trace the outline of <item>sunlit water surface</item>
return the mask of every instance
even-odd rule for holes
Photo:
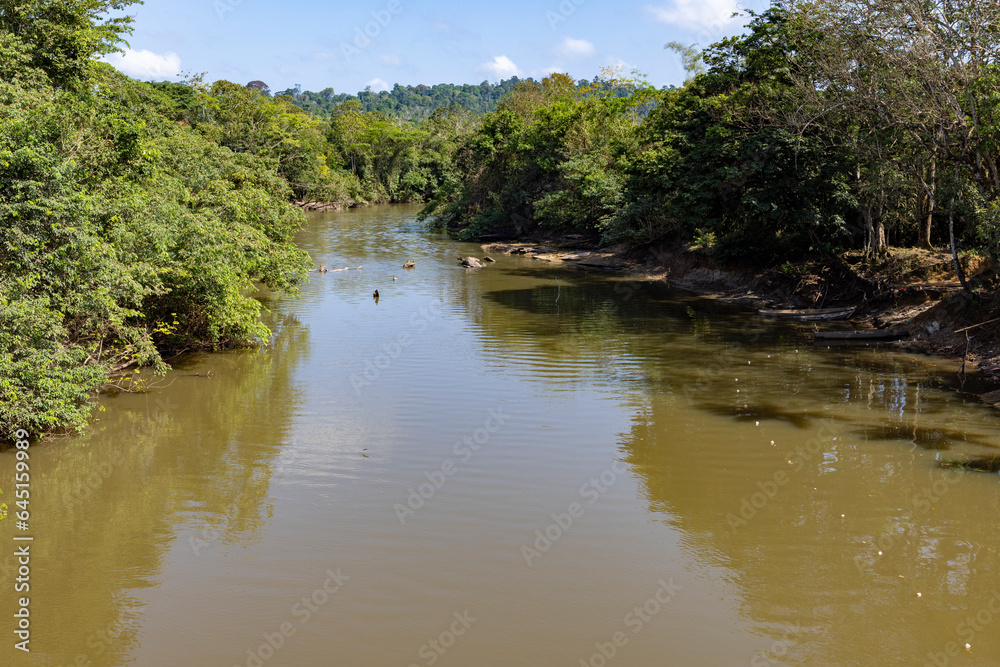
[[[14,650],[14,521],[0,521],[2,605],[0,665],[287,667],[677,665],[1000,665],[1000,490],[996,474],[943,470],[938,462],[988,454],[1000,445],[997,414],[953,391],[954,365],[887,349],[814,348],[800,327],[776,325],[709,301],[613,275],[504,256],[481,272],[461,269],[455,256],[483,252],[426,230],[411,207],[383,207],[314,216],[298,240],[318,264],[353,270],[312,275],[300,299],[266,298],[275,339],[270,349],[183,358],[149,393],[101,397],[99,421],[88,434],[31,447],[30,654]],[[0,489],[13,507],[14,455],[0,454]]]

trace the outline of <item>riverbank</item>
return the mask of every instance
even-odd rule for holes
[[[304,211],[311,212],[338,211],[365,204],[351,199],[343,201],[333,201],[335,202],[312,200],[303,200],[293,201],[292,205],[298,207]]]
[[[318,212],[339,211],[348,209],[374,205],[399,204],[418,203],[409,201],[398,201],[378,200],[370,201],[350,199],[335,201],[309,200],[296,200],[291,202],[292,205],[306,212]]]
[[[541,237],[520,242],[496,242],[482,244],[487,253],[521,255],[547,262],[571,264],[598,270],[618,271],[634,276],[635,280],[664,282],[674,287],[751,310],[856,307],[852,329],[909,329],[910,337],[894,344],[906,350],[954,359],[967,376],[976,378],[992,387],[1000,388],[1000,293],[995,286],[995,273],[987,259],[975,256],[961,258],[973,292],[964,292],[954,276],[950,253],[892,247],[884,258],[872,263],[860,253],[849,253],[839,257],[809,260],[764,270],[745,266],[721,265],[705,249],[697,247],[659,247],[631,253],[616,247],[602,248],[580,234],[557,237]],[[1000,408],[1000,396],[986,391],[984,400]]]

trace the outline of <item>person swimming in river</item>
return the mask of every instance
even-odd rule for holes
[[[373,297],[375,300],[379,299],[379,293],[377,289],[374,292]]]

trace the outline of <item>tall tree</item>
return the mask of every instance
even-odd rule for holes
[[[119,49],[119,45],[125,42],[123,35],[131,34],[133,17],[129,16],[109,16],[110,12],[120,12],[132,4],[141,4],[143,0],[0,0],[0,32],[11,33],[27,45],[32,58],[31,65],[45,71],[57,87],[72,88],[83,85],[93,58],[109,54]]]
[[[995,201],[1000,194],[1000,175],[995,158],[1000,141],[1000,2],[988,0],[790,0],[785,5],[794,13],[800,34],[812,37],[803,41],[803,60],[810,65],[795,72],[799,87],[810,102],[807,122],[841,124],[848,116],[861,140],[855,146],[874,160],[889,160],[920,184],[926,205],[919,208],[923,213],[941,209],[941,192],[933,182],[940,177],[948,179],[946,211],[956,272],[964,283],[954,240],[956,215],[974,216],[975,209],[962,203],[968,188],[979,201]],[[973,218],[966,226],[974,228],[990,221]]]

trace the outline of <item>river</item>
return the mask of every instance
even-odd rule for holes
[[[398,205],[313,215],[298,240],[318,264],[352,270],[313,275],[299,299],[262,295],[274,336],[270,349],[187,356],[145,393],[101,396],[97,423],[83,436],[56,439],[31,446],[30,654],[14,649],[17,567],[14,517],[0,522],[1,664],[9,665],[288,667],[678,665],[1000,665],[1000,488],[996,474],[942,469],[938,463],[998,448],[998,414],[953,392],[955,364],[885,348],[815,347],[797,326],[767,323],[719,303],[616,275],[506,256],[479,272],[460,268],[455,256],[482,253],[478,246],[451,241],[415,220],[416,208]],[[14,452],[0,454],[0,498],[14,509]]]

